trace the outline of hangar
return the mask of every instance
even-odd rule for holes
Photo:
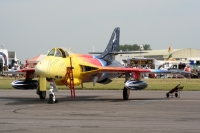
[[[141,58],[154,58],[158,60],[167,60],[170,54],[172,54],[172,56],[175,60],[186,61],[192,60],[196,61],[200,60],[200,49],[190,48],[187,48],[183,49],[173,49],[173,51],[169,53],[167,49],[163,50],[149,50],[144,52],[148,52],[146,53],[136,54],[122,55],[118,55],[117,58],[121,58],[125,57],[130,58],[136,57]]]
[[[200,49],[190,48],[187,48],[183,49],[174,49],[169,53],[167,49],[163,50],[155,50],[143,51],[148,53],[129,54],[125,54],[116,56],[116,60],[122,63],[122,64],[126,63],[126,59],[131,58],[151,58],[162,61],[167,61],[170,54],[171,54],[173,59],[177,61],[184,62],[188,62],[191,64],[189,65],[195,66],[195,67],[200,65]]]
[[[157,59],[158,60],[167,60],[170,54],[172,54],[172,57],[177,60],[200,60],[200,49],[191,48],[188,48],[184,49],[173,49],[173,51],[169,53],[168,50],[154,50],[146,51],[147,53],[140,54],[142,55],[140,56],[136,55],[135,57],[153,58]]]

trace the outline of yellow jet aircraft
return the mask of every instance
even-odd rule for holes
[[[110,39],[105,51],[96,56],[89,54],[73,54],[62,48],[52,48],[45,58],[38,62],[35,68],[22,69],[15,72],[26,72],[26,80],[16,80],[12,82],[12,86],[17,89],[37,89],[37,93],[41,99],[46,99],[46,82],[50,81],[49,99],[48,102],[50,103],[54,103],[58,102],[56,98],[55,93],[57,89],[56,85],[66,85],[70,88],[72,97],[75,97],[75,93],[74,86],[82,84],[85,82],[90,82],[103,84],[107,84],[113,81],[111,80],[123,73],[129,74],[130,73],[134,73],[134,80],[128,80],[125,84],[123,91],[123,99],[126,100],[129,98],[130,90],[141,90],[146,88],[148,84],[144,81],[141,80],[141,73],[173,73],[169,70],[159,70],[149,69],[131,68],[127,68],[123,67],[121,63],[115,60],[115,55],[119,54],[123,54],[123,52],[116,52],[119,48],[120,27],[116,27],[113,32]],[[33,80],[35,72],[39,77],[39,81]],[[139,52],[133,52],[138,54]]]

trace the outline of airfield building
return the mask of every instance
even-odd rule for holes
[[[169,53],[167,49],[163,50],[152,50],[146,51],[144,51],[148,53],[145,53],[139,54],[119,55],[117,56],[117,60],[119,60],[123,58],[134,58],[132,57],[139,58],[154,58],[158,60],[167,60],[170,54],[172,54],[172,56],[175,60],[180,61],[186,61],[193,60],[195,62],[199,62],[200,60],[200,49],[191,48],[187,48],[185,49],[173,49],[173,51]]]
[[[116,56],[116,60],[117,60],[123,63],[124,58],[125,59],[132,58],[153,58],[157,60],[163,61],[167,61],[170,54],[174,60],[179,61],[181,62],[186,61],[190,62],[191,65],[194,65],[199,66],[200,64],[200,49],[190,48],[186,48],[184,49],[174,49],[169,53],[167,49],[163,50],[154,50],[144,51],[148,53],[128,54],[120,55]]]

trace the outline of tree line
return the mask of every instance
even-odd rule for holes
[[[119,51],[140,51],[140,46],[142,45],[134,44],[125,44],[123,45],[119,45]],[[144,52],[146,50],[151,50],[151,48],[149,44],[144,44],[143,47]]]

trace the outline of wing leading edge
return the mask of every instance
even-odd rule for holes
[[[176,74],[190,74],[190,72],[182,71],[168,70],[152,69],[147,69],[133,68],[117,67],[102,67],[96,66],[94,67],[98,69],[87,72],[82,72],[81,75],[93,74],[98,73],[150,73],[165,74],[172,74],[172,73],[174,74],[178,73]]]

